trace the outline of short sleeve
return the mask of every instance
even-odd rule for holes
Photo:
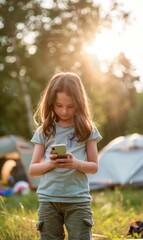
[[[43,132],[42,130],[42,126],[40,126],[36,131],[33,136],[31,140],[32,143],[36,143],[41,144],[45,146],[46,141],[46,137]]]
[[[102,137],[100,133],[97,128],[97,127],[94,126],[90,135],[90,136],[87,141],[88,141],[96,140],[97,144],[102,138]]]

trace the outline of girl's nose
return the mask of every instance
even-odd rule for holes
[[[62,112],[65,113],[67,112],[67,108],[65,107],[63,107]]]

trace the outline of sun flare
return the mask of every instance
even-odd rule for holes
[[[116,36],[114,32],[110,31],[105,29],[102,33],[97,34],[96,38],[93,41],[91,45],[85,44],[84,48],[86,52],[92,55],[95,55],[99,61],[109,61],[109,62],[113,60],[116,56],[118,56],[121,50],[120,44],[120,40],[119,36]]]
[[[136,1],[136,0],[128,1],[119,0],[124,4],[124,9],[130,11],[132,15],[131,20],[125,28],[123,21],[114,21],[111,29],[102,27],[100,28],[98,33],[96,33],[95,39],[93,39],[92,43],[85,43],[83,47],[84,52],[91,56],[99,62],[100,66],[109,66],[120,53],[124,53],[125,56],[131,63],[135,68],[137,73],[140,77],[141,82],[143,82],[143,43],[142,45],[143,39],[143,28],[142,30],[143,22],[143,14],[142,16],[143,8],[143,1],[141,0]],[[104,5],[104,0],[99,3]]]

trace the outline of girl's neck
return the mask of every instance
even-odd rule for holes
[[[70,122],[66,121],[65,122],[63,121],[58,121],[57,124],[62,127],[68,127],[73,126],[73,122],[69,121]]]

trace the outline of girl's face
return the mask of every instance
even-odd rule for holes
[[[65,124],[71,124],[73,123],[73,119],[76,109],[75,103],[71,97],[69,96],[64,92],[58,92],[56,98],[54,105],[54,111],[58,117],[59,119],[59,123],[67,125]]]

